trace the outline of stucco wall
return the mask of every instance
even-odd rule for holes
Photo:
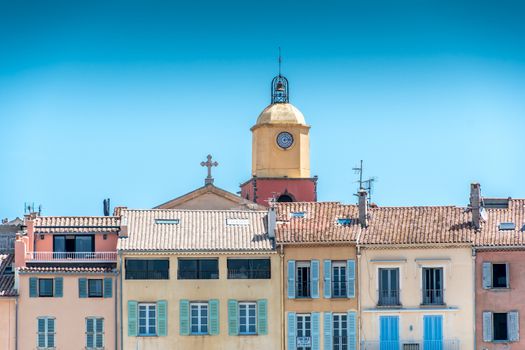
[[[274,253],[265,255],[209,255],[153,256],[157,258],[170,258],[170,280],[123,280],[123,309],[124,349],[149,349],[153,350],[176,349],[213,349],[222,350],[261,349],[279,349],[281,340],[280,275],[279,255]],[[228,336],[228,322],[227,303],[228,299],[251,301],[262,299],[268,299],[268,335],[246,336]],[[154,302],[166,299],[168,307],[168,331],[166,337],[129,337],[127,333],[128,318],[127,303],[130,300],[141,302]],[[220,331],[218,336],[181,336],[179,326],[179,303],[181,299],[193,301],[207,301],[211,299],[218,299],[220,303],[219,310],[219,317]],[[256,258],[271,257],[271,279],[249,279],[227,280],[227,258]],[[199,258],[219,258],[219,280],[177,280],[177,257],[186,258],[192,257]],[[154,257],[141,255],[134,258],[152,258]],[[130,258],[135,256],[125,254],[124,258]]]
[[[474,264],[471,248],[450,248],[426,249],[411,249],[381,250],[363,248],[361,251],[360,268],[361,326],[361,341],[376,341],[380,339],[379,316],[399,316],[399,335],[401,340],[408,340],[419,341],[423,340],[423,315],[443,315],[443,340],[456,339],[460,341],[460,349],[473,349],[474,345],[474,275]],[[378,278],[378,271],[379,267],[399,267],[401,308],[383,308],[377,307],[379,283]],[[421,306],[422,300],[422,267],[442,267],[444,271],[444,295],[445,307],[437,307]]]
[[[15,298],[10,298],[0,297],[0,349],[5,350],[15,350]]]
[[[178,205],[170,206],[165,208],[172,209],[192,209],[221,210],[228,210],[234,208],[240,207],[240,204],[227,199],[223,197],[217,195],[213,193],[204,193],[204,194],[197,196]]]
[[[477,349],[503,350],[514,349],[525,349],[525,277],[525,251],[478,251],[476,255],[476,328]],[[482,315],[483,311],[500,312],[518,311],[520,318],[520,332],[521,338],[519,342],[511,343],[487,343],[483,342],[483,331]],[[483,262],[500,263],[509,263],[510,280],[509,289],[486,290],[482,286],[482,266]]]

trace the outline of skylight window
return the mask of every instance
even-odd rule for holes
[[[180,219],[155,219],[155,223],[158,224],[171,224],[171,225],[175,224],[175,225],[180,223]]]
[[[227,218],[226,221],[226,225],[231,226],[244,226],[249,225],[249,219],[243,218]]]
[[[305,218],[306,216],[306,212],[302,211],[300,212],[291,212],[290,215],[291,218]]]
[[[499,230],[515,230],[516,226],[515,223],[509,222],[503,222],[499,224]]]
[[[337,221],[337,223],[344,226],[348,226],[354,224],[354,220],[350,218],[338,218]]]

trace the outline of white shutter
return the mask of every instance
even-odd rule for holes
[[[482,265],[482,285],[483,289],[488,289],[492,288],[492,264],[489,262],[484,262]]]
[[[483,341],[486,342],[492,342],[493,336],[493,317],[492,312],[483,312]]]
[[[519,341],[519,314],[516,310],[507,314],[507,321],[508,337],[509,341],[510,341],[514,342]]]

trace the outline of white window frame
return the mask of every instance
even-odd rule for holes
[[[238,305],[238,311],[239,329],[238,331],[239,335],[256,335],[257,333],[257,303],[255,302],[239,302]],[[246,307],[246,317],[247,323],[243,325],[241,322],[241,307]],[[253,318],[254,320],[253,324],[250,323],[250,318],[249,313],[250,307],[253,307],[255,314]],[[249,328],[252,324],[254,327],[254,332],[249,332]],[[246,331],[242,332],[240,328],[244,326],[246,329]]]
[[[104,318],[100,317],[86,317],[86,350],[100,350],[104,349],[105,345],[104,327],[102,328],[102,332],[98,332],[96,331],[97,327],[98,322],[104,322]],[[87,325],[87,320],[89,319],[93,320],[93,332],[88,332]],[[92,336],[93,334],[93,347],[88,347],[87,340],[87,336],[91,334]],[[97,346],[97,338],[101,336],[101,342],[102,346],[100,347]]]
[[[140,337],[157,336],[158,332],[158,315],[157,304],[155,303],[138,303],[138,315],[137,319],[138,323],[138,336]],[[141,307],[145,307],[146,309],[145,325],[146,329],[146,333],[141,333],[140,330],[141,327],[140,322],[141,319],[140,314]],[[151,325],[150,320],[149,313],[150,309],[154,309],[155,311],[155,322],[154,320],[155,332],[150,334],[149,330]]]
[[[335,338],[336,336],[335,331],[336,327],[335,326],[336,322],[340,325],[339,326],[339,329],[343,331],[342,335],[338,335],[338,336],[347,338],[346,346],[348,350],[348,339],[347,335],[348,329],[348,315],[345,313],[333,313],[332,316],[332,330],[333,344],[333,348],[335,348]],[[338,350],[342,350],[343,349],[343,345],[341,343]],[[345,318],[343,322],[343,317]],[[336,318],[339,319],[336,321]]]
[[[45,316],[41,317],[37,317],[37,347],[35,347],[39,350],[47,350],[56,349],[56,321],[55,317],[50,317]],[[45,342],[45,346],[43,347],[38,346],[39,344],[39,337],[41,333],[41,332],[38,331],[38,323],[42,318],[45,322],[45,329],[43,333],[45,339],[44,344]],[[49,320],[52,320],[50,319],[54,320],[54,325],[55,331],[52,333],[53,337],[53,342],[54,346],[50,347],[49,348],[48,343],[49,329],[48,331],[49,324]]]
[[[210,334],[210,321],[209,323],[210,316],[210,312],[208,303],[204,302],[190,302],[190,335],[205,335]],[[193,325],[194,327],[193,319],[192,310],[194,306],[197,307],[197,325],[198,331],[193,333]],[[202,310],[206,308],[206,324],[201,321],[205,318],[202,315]],[[206,332],[203,332],[202,329],[204,325],[206,326],[207,330]]]
[[[306,314],[297,314],[296,317],[296,336],[298,337],[299,332],[299,328],[298,325],[300,324],[303,326],[307,325],[306,324],[306,317],[309,317],[310,327],[309,329],[310,333],[310,346],[308,347],[301,347],[297,346],[297,349],[304,350],[302,349],[311,350],[312,348],[312,316],[311,312]],[[308,330],[305,327],[304,331]]]
[[[348,280],[347,275],[348,277],[348,272],[347,261],[333,260],[331,262],[331,283],[332,285],[330,286],[331,290],[331,294],[332,298],[347,298],[348,292]],[[345,287],[345,293],[342,295],[335,296],[335,283],[334,268],[344,268],[345,272],[340,285]]]
[[[311,281],[311,276],[312,272],[311,261],[298,261],[296,262],[295,271],[295,297],[299,299],[308,299],[312,298]],[[307,296],[298,296],[298,288],[299,284],[298,272],[300,268],[308,268],[309,272],[307,276],[307,290],[309,290],[309,295]]]

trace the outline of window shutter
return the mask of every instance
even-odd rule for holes
[[[324,274],[324,293],[323,293],[325,298],[331,298],[331,273],[332,275],[331,266],[331,260],[324,260],[323,272]]]
[[[54,297],[63,297],[63,277],[57,277],[55,278],[54,279]]]
[[[484,262],[482,265],[482,285],[483,289],[490,289],[492,286],[492,264],[489,262]]]
[[[355,296],[355,260],[347,260],[347,297],[350,298],[354,298]]]
[[[209,331],[210,335],[219,335],[219,326],[220,328],[219,319],[219,300],[215,299],[213,299],[208,302],[209,308],[210,320],[210,324]]]
[[[55,319],[53,318],[47,318],[47,347],[51,348],[55,346]]]
[[[267,335],[268,333],[267,309],[267,301],[266,299],[262,299],[257,301],[257,322],[258,334],[261,335]]]
[[[312,320],[312,345],[311,350],[319,350],[320,348],[320,313],[318,312],[314,312],[311,314]]]
[[[179,321],[180,335],[185,336],[190,334],[190,330],[189,309],[189,301],[187,300],[180,300],[179,307]]]
[[[293,260],[289,260],[288,263],[288,298],[290,299],[294,299],[295,297],[295,261]]]
[[[333,320],[332,317],[332,313],[328,312],[324,312],[323,319],[323,325],[324,345],[324,349],[332,349],[332,342],[333,338],[332,333],[332,324]]]
[[[30,297],[38,297],[38,278],[34,277],[30,277],[32,278],[29,278],[29,291]],[[40,322],[41,318],[40,320],[39,318],[39,324]]]
[[[167,336],[167,301],[163,300],[157,302],[157,309],[158,321],[157,319],[158,326],[157,330],[158,334],[158,336]]]
[[[46,319],[42,318],[38,318],[37,320],[38,324],[38,347],[45,347],[46,333],[45,335],[46,329]]]
[[[292,312],[288,312],[288,349],[286,350],[296,350],[296,314]]]
[[[319,298],[319,264],[320,266],[319,260],[311,260],[311,297],[314,298]]]
[[[520,341],[519,340],[519,313],[516,311],[512,311],[507,314],[508,333],[508,337],[509,341],[514,342]]]
[[[113,290],[113,279],[111,278],[104,278],[103,285],[103,297],[106,298],[112,298]]]
[[[128,301],[128,336],[137,336],[137,330],[138,302],[136,301]]]
[[[88,283],[86,278],[79,278],[78,282],[79,290],[79,298],[87,298],[88,295],[87,288]]]
[[[350,310],[347,314],[347,324],[348,350],[356,350],[357,348],[357,316],[356,312]]]
[[[95,342],[95,346],[99,348],[103,348],[104,344],[103,340],[104,324],[104,319],[102,318],[98,318],[96,321],[95,326],[95,330],[98,334],[96,335]]]
[[[90,318],[86,318],[86,347],[89,348],[93,348],[94,346],[94,332],[95,334],[94,325],[94,319]]]
[[[483,312],[483,341],[486,342],[492,342],[493,338],[493,329],[492,320],[493,322],[492,312]]]
[[[234,336],[238,335],[239,326],[238,325],[238,304],[237,300],[230,299],[229,301],[228,299],[228,333],[230,336]]]
[[[510,267],[509,263],[506,263],[506,287],[509,288],[510,288]]]

